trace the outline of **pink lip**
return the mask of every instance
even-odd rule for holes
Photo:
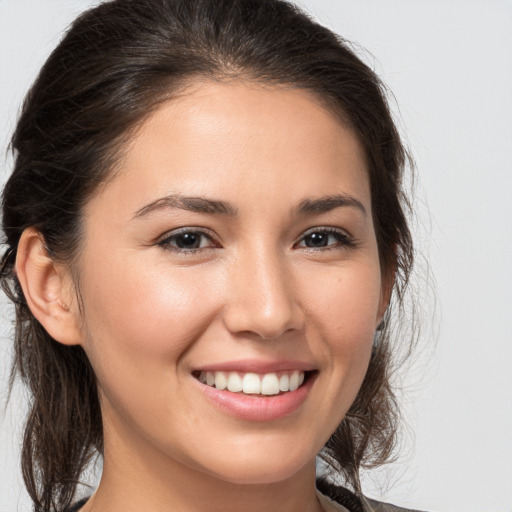
[[[251,372],[261,374],[278,372],[283,371],[311,371],[315,369],[311,364],[292,360],[265,361],[253,360],[242,360],[240,361],[229,361],[206,365],[193,369],[196,371],[208,371],[213,372],[217,371],[246,373]]]
[[[280,395],[267,396],[257,395],[253,396],[236,393],[225,390],[220,390],[202,383],[198,380],[194,379],[204,396],[217,408],[227,414],[245,420],[259,422],[270,421],[285,417],[296,411],[305,401],[311,389],[317,373],[309,374],[303,385],[294,391],[286,392]],[[238,366],[234,371],[241,371]],[[269,373],[267,371],[256,373]]]

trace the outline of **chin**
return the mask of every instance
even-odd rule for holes
[[[247,466],[241,467],[236,471],[232,472],[224,471],[221,475],[217,474],[217,478],[220,478],[228,483],[239,485],[265,485],[274,484],[288,480],[302,468],[296,466],[292,467],[287,465],[286,467],[278,466],[273,467],[268,464],[264,467],[252,467],[248,464]]]
[[[254,454],[247,453],[243,455],[232,453],[228,460],[224,460],[222,464],[213,464],[209,467],[203,467],[210,475],[229,483],[240,485],[257,485],[272,484],[282,482],[290,478],[306,466],[311,465],[313,472],[315,467],[316,455],[296,454],[290,453],[290,450],[285,450],[286,453],[274,451],[273,456],[269,456],[269,450],[259,450],[259,452]]]

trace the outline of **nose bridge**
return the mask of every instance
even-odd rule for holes
[[[284,255],[279,253],[276,247],[265,246],[261,245],[242,252],[237,257],[230,274],[230,291],[225,313],[225,322],[229,330],[233,332],[251,332],[264,339],[274,339],[287,331],[302,328],[302,314],[296,288],[291,270]]]

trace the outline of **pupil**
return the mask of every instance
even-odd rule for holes
[[[183,233],[178,237],[177,241],[177,245],[181,248],[196,248],[198,247],[199,237],[197,234],[193,233]]]
[[[314,233],[309,235],[308,236],[306,240],[306,245],[309,247],[325,247],[329,236],[323,233]]]

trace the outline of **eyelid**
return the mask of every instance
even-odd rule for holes
[[[345,229],[340,227],[327,225],[322,225],[318,226],[315,226],[306,230],[302,233],[301,237],[307,236],[309,234],[321,231],[322,232],[338,233],[346,236],[352,239],[352,235]]]

